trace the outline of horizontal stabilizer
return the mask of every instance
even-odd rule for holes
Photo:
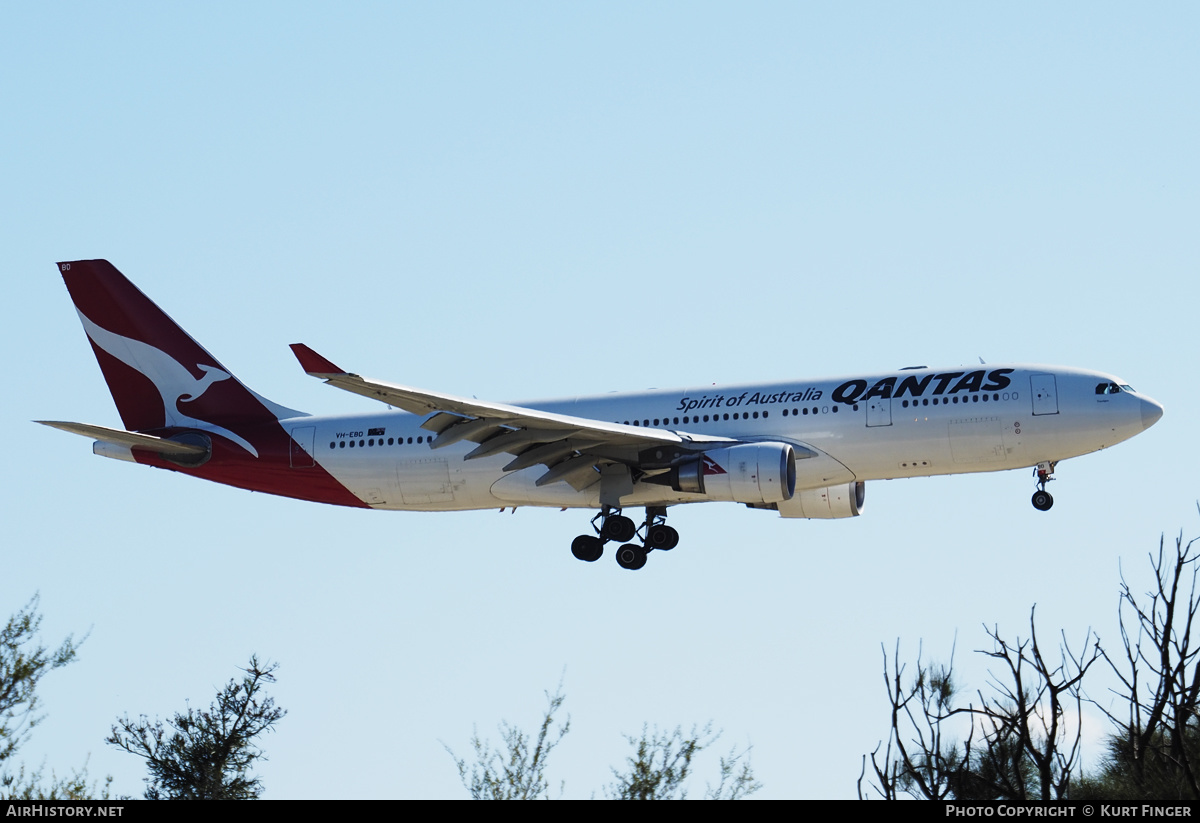
[[[201,445],[180,442],[159,437],[81,423],[54,421],[33,421],[41,424],[71,433],[122,446],[143,448],[166,455],[178,455],[201,456],[207,455],[211,449]]]

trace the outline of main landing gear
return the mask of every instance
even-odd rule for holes
[[[602,556],[604,544],[611,541],[623,544],[616,550],[616,561],[624,569],[637,570],[645,565],[648,552],[654,550],[666,551],[672,549],[678,544],[679,536],[675,529],[666,525],[666,507],[646,507],[646,521],[640,528],[635,525],[633,520],[621,514],[621,510],[605,505],[592,521],[596,535],[579,535],[572,543],[572,553],[578,559],[588,562],[594,562]],[[632,542],[641,532],[641,544]],[[596,525],[598,519],[601,525]]]
[[[1056,466],[1056,462],[1040,462],[1035,470],[1038,478],[1038,490],[1032,495],[1032,505],[1040,511],[1047,511],[1052,507],[1054,501],[1052,495],[1046,491],[1046,484],[1054,479],[1053,474]]]

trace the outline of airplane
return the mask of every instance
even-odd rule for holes
[[[61,421],[34,421],[92,439],[94,454],[169,470],[236,487],[326,504],[387,510],[446,511],[533,506],[597,510],[588,532],[573,539],[573,556],[595,562],[612,542],[619,566],[640,570],[650,551],[674,549],[680,534],[665,522],[669,506],[712,501],[736,502],[791,518],[847,518],[863,513],[866,481],[1035,468],[1034,507],[1046,512],[1054,503],[1046,487],[1059,461],[1110,447],[1151,427],[1164,413],[1161,405],[1112,375],[1081,369],[1018,364],[938,369],[916,366],[865,376],[605,395],[519,404],[492,403],[380,381],[349,373],[302,343],[290,346],[305,373],[338,388],[387,404],[387,409],[342,416],[314,416],[273,403],[249,389],[106,260],[83,260],[57,264],[125,426],[121,429]],[[640,527],[624,511],[644,508]]]

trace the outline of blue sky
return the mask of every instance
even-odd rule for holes
[[[764,797],[851,797],[861,758],[888,730],[879,645],[945,658],[956,641],[964,683],[984,686],[982,623],[1022,636],[1036,602],[1041,634],[1115,641],[1118,573],[1149,586],[1145,556],[1163,532],[1200,534],[1195,312],[1198,298],[1200,15],[1192,4],[681,4],[206,4],[59,4],[11,5],[0,35],[0,225],[10,306],[0,336],[10,367],[0,411],[10,438],[0,482],[5,531],[0,610],[9,614],[40,590],[46,641],[91,630],[78,662],[44,681],[45,720],[24,755],[61,772],[85,761],[123,793],[140,794],[141,763],[102,744],[118,714],[164,715],[205,702],[254,653],[281,663],[275,697],[290,713],[266,742],[267,797],[454,797],[463,795],[444,743],[465,754],[474,725],[484,734],[503,718],[530,728],[561,677],[573,726],[550,770],[571,797],[598,791],[640,727],[714,722],[727,746],[751,746]],[[347,511],[258,495],[91,456],[88,441],[30,424],[45,418],[120,424],[53,262],[107,257],[247,383],[274,401],[319,414],[375,408],[302,375],[286,344],[303,341],[355,373],[492,400],[873,372],[916,363],[1041,362],[1112,371],[1166,407],[1155,429],[1115,449],[1061,464],[1051,513],[1031,509],[1032,478],[1019,472],[868,484],[865,515],[847,522],[792,522],[727,503],[674,511],[681,547],[632,575],[610,561],[582,565],[567,550],[589,516],[553,510],[428,514]]]

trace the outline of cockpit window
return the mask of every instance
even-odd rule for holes
[[[1129,386],[1119,386],[1115,383],[1105,382],[1097,385],[1095,391],[1096,395],[1116,394],[1121,392],[1123,388],[1129,391],[1133,391]]]
[[[1131,386],[1127,384],[1121,384],[1120,389],[1126,392],[1132,393],[1136,393],[1135,389]]]

